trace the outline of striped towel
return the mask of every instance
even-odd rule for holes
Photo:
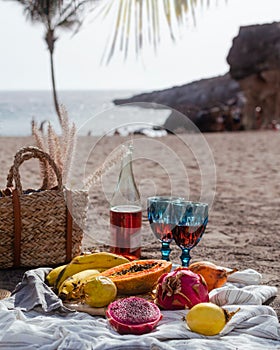
[[[222,287],[215,289],[210,292],[210,301],[220,306],[228,305],[232,304],[260,305],[264,303],[271,298],[277,294],[277,288],[275,287],[260,285],[262,277],[259,273],[252,269],[247,269],[245,270],[234,273],[228,277],[228,283]]]
[[[248,349],[257,350],[280,349],[280,326],[275,311],[270,307],[261,304],[277,293],[277,288],[261,285],[261,276],[255,270],[245,270],[232,275],[229,282],[224,287],[214,290],[210,294],[211,301],[216,302],[232,312],[240,306],[240,309],[227,324],[219,335],[210,337],[203,336],[188,330],[183,319],[187,315],[187,310],[173,311],[162,311],[163,317],[156,329],[150,333],[139,336],[129,335],[120,335],[112,329],[105,318],[67,310],[51,290],[44,283],[44,279],[49,269],[35,269],[27,272],[11,297],[0,302],[0,349],[18,349],[67,350],[72,349],[129,350],[133,349],[138,350],[179,350],[183,349],[206,350]]]

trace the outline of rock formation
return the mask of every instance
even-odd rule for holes
[[[243,110],[243,123],[246,129],[251,129],[266,128],[275,123],[274,121],[280,120],[280,22],[275,22],[270,24],[256,25],[241,27],[238,36],[233,40],[233,44],[228,55],[227,60],[230,66],[230,73],[233,79],[238,81],[246,99],[246,103]]]
[[[233,44],[227,57],[231,72],[222,76],[202,80],[164,90],[141,94],[128,99],[114,100],[115,104],[135,103],[140,102],[154,102],[174,109],[163,126],[170,131],[175,131],[179,129],[186,129],[188,123],[183,116],[187,116],[198,126],[201,131],[214,131],[267,128],[275,126],[280,120],[280,22],[275,22],[270,24],[256,25],[241,27],[238,36],[233,40]],[[183,113],[178,115],[174,110]]]
[[[122,105],[128,103],[132,103],[136,105],[144,102],[157,104],[160,106],[154,105],[155,108],[172,108],[173,110],[164,125],[167,130],[172,132],[187,128],[188,121],[180,113],[186,116],[190,119],[198,126],[201,131],[219,131],[225,128],[229,130],[240,128],[240,119],[237,115],[236,111],[242,104],[242,94],[238,82],[232,79],[229,74],[221,76],[197,81],[181,86],[173,87],[165,90],[137,95],[127,99],[121,99],[113,101],[117,105]]]

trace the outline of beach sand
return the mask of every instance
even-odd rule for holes
[[[213,182],[209,181],[208,189],[212,194],[215,190],[214,202],[209,214],[209,222],[203,238],[199,244],[192,252],[192,260],[209,260],[220,265],[238,269],[253,268],[262,274],[264,284],[280,287],[280,261],[279,257],[280,247],[279,211],[280,205],[280,133],[272,131],[260,131],[256,132],[224,133],[204,134],[213,155],[217,175],[216,189]],[[141,152],[136,151],[136,160],[134,166],[135,177],[143,197],[156,194],[185,194],[190,186],[192,199],[198,199],[201,186],[200,163],[206,161],[209,171],[213,170],[206,160],[196,160],[191,150],[186,145],[191,135],[181,135],[182,139],[172,135],[157,139],[137,137],[136,146],[141,148]],[[106,224],[103,228],[99,223],[108,221],[109,206],[108,200],[116,183],[120,167],[114,167],[101,182],[91,189],[90,196],[89,224],[92,240],[84,242],[89,246],[101,249],[107,249],[99,237],[106,236]],[[89,174],[100,165],[110,152],[127,139],[119,136],[101,138],[85,137],[79,140],[78,155],[73,168],[71,179],[76,187],[81,184],[84,173]],[[17,149],[25,145],[33,144],[33,138],[17,138],[1,137],[0,142],[0,158],[1,162],[0,187],[5,187],[7,173]],[[160,258],[159,250],[160,245],[153,236],[144,214],[142,258]],[[38,187],[40,183],[38,163],[32,160],[22,166],[23,188]],[[0,270],[0,289],[14,282],[9,274]],[[172,243],[171,260],[179,264],[180,249]],[[279,304],[280,300],[279,295],[271,304],[280,316]],[[186,175],[181,168],[184,164],[189,183],[186,183]]]

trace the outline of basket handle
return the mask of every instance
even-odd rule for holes
[[[12,187],[13,181],[14,180],[16,188],[21,196],[22,192],[22,186],[19,171],[20,166],[23,162],[32,158],[36,158],[42,161],[47,161],[54,171],[57,178],[58,185],[58,189],[61,190],[62,188],[62,178],[61,173],[56,164],[49,154],[43,151],[36,147],[28,146],[30,147],[25,147],[19,150],[16,154],[14,158],[14,163],[9,172],[7,179],[7,187]],[[47,182],[47,178],[45,173],[45,175],[43,184],[42,189],[45,189]]]
[[[13,172],[14,166],[13,164],[9,170],[9,172],[7,178],[7,188],[12,188],[13,184],[12,185],[13,179]],[[47,189],[48,185],[48,172],[46,167],[45,166],[45,171],[44,176],[43,183],[40,189],[43,190]],[[33,155],[29,153],[28,153],[24,155],[23,155],[20,161],[19,166],[25,161],[30,159],[33,158]]]

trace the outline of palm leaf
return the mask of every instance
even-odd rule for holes
[[[139,35],[138,33],[139,48],[141,51],[143,44],[143,10],[144,2],[142,1],[138,1],[139,14],[138,19],[138,23]]]
[[[121,28],[120,43],[120,50],[123,50],[125,43],[126,31],[126,27],[128,24],[127,18],[128,14],[128,2],[126,1],[124,5],[122,20]]]
[[[74,27],[78,24],[79,28],[82,23],[81,16],[81,12],[85,11],[85,6],[88,4],[93,2],[95,0],[81,0],[83,1],[75,2],[77,1],[72,2],[60,11],[59,9],[59,14],[57,22],[55,24],[56,27],[64,27],[65,22],[70,24],[70,26],[72,22],[72,27]]]
[[[210,0],[120,0],[107,0],[103,8],[103,12],[104,18],[115,14],[115,23],[106,47],[102,61],[109,63],[118,48],[120,52],[124,52],[124,56],[126,59],[130,47],[133,46],[137,56],[144,47],[146,43],[153,46],[155,51],[160,43],[162,30],[163,25],[167,26],[170,37],[173,41],[177,38],[178,28],[185,25],[187,17],[191,17],[195,26],[195,17],[197,9],[205,3],[208,5]],[[161,20],[163,14],[164,21]],[[134,28],[132,31],[132,24]]]
[[[150,45],[152,42],[152,31],[151,20],[152,16],[151,14],[152,8],[151,10],[152,5],[151,7],[151,1],[153,0],[148,0],[146,1],[147,15],[147,31],[148,41]]]
[[[174,40],[175,40],[174,34],[173,33],[173,29],[171,15],[171,9],[169,0],[164,0],[164,10],[165,16],[169,29],[170,35],[173,41]]]
[[[115,51],[115,48],[116,46],[119,33],[120,25],[121,23],[122,13],[124,2],[123,0],[120,1],[120,6],[118,7],[118,11],[116,21],[114,33],[110,46],[108,55],[107,62],[108,63],[112,57]]]
[[[137,0],[136,1],[134,6],[135,6],[134,14],[135,12],[135,19],[134,17],[135,24],[135,28],[134,32],[135,38],[135,50],[137,57],[139,53],[139,33],[138,35],[139,29],[139,23],[138,18],[139,20],[138,13],[138,9],[137,2],[138,4]]]
[[[128,6],[127,12],[128,10],[127,17],[126,33],[125,40],[124,57],[125,58],[127,58],[129,46],[129,40],[131,32],[131,23],[132,5],[132,1],[130,1],[129,0],[127,8]]]

